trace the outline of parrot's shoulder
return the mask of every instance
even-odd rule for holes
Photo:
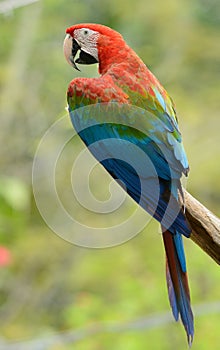
[[[67,101],[70,109],[73,110],[77,108],[83,107],[88,105],[102,102],[103,103],[115,101],[121,103],[128,103],[128,96],[121,88],[117,86],[109,75],[105,75],[107,76],[102,76],[98,78],[76,78],[71,81],[68,87],[67,94]]]

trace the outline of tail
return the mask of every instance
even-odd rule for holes
[[[170,303],[175,320],[177,321],[180,315],[183,324],[187,334],[188,342],[189,346],[193,345],[192,344],[194,333],[194,329],[193,314],[191,309],[190,300],[190,295],[187,276],[186,267],[185,257],[182,239],[182,235],[177,232],[175,234],[171,233],[166,229],[163,233],[163,239],[165,247],[166,255],[166,274],[168,291]]]

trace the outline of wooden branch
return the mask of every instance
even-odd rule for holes
[[[191,195],[186,191],[184,189],[184,194],[186,214],[188,220],[192,228],[191,239],[197,244],[212,258],[220,265],[220,219],[218,218]]]

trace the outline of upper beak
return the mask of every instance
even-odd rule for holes
[[[67,34],[64,40],[63,49],[64,55],[68,63],[76,69],[76,70],[80,71],[80,70],[76,65],[75,61],[74,60],[77,53],[81,48],[80,47],[76,40],[73,38],[72,38],[70,34]]]

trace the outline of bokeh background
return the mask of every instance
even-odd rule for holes
[[[77,247],[56,236],[47,226],[37,210],[33,196],[31,180],[31,172],[34,155],[41,137],[51,124],[65,113],[67,84],[76,76],[97,76],[97,66],[82,67],[82,73],[74,71],[63,59],[62,46],[66,27],[79,22],[95,22],[107,25],[121,32],[131,47],[136,51],[164,85],[175,101],[191,169],[187,187],[188,191],[216,214],[220,214],[219,116],[220,104],[219,98],[220,8],[218,0],[156,0],[152,1],[140,0],[95,0],[75,1],[53,0],[25,1],[9,1],[0,1],[0,119],[0,162],[1,166],[0,187],[0,345],[1,349],[89,350],[108,349],[123,350],[150,349],[170,350],[187,348],[183,327],[171,319],[165,280],[163,247],[157,224],[153,221],[138,235],[127,243],[110,249],[96,250]],[[220,341],[219,327],[220,317],[220,287],[218,266],[198,247],[191,241],[185,241],[193,306],[195,310],[195,338],[193,349],[197,350],[218,349]],[[102,200],[108,193],[108,179],[102,169],[96,169],[93,184],[96,195]],[[83,148],[82,142],[75,138],[72,147]],[[95,214],[90,220],[99,225],[101,218]],[[127,206],[128,212],[134,204],[128,201]],[[87,218],[79,209],[78,215]]]

